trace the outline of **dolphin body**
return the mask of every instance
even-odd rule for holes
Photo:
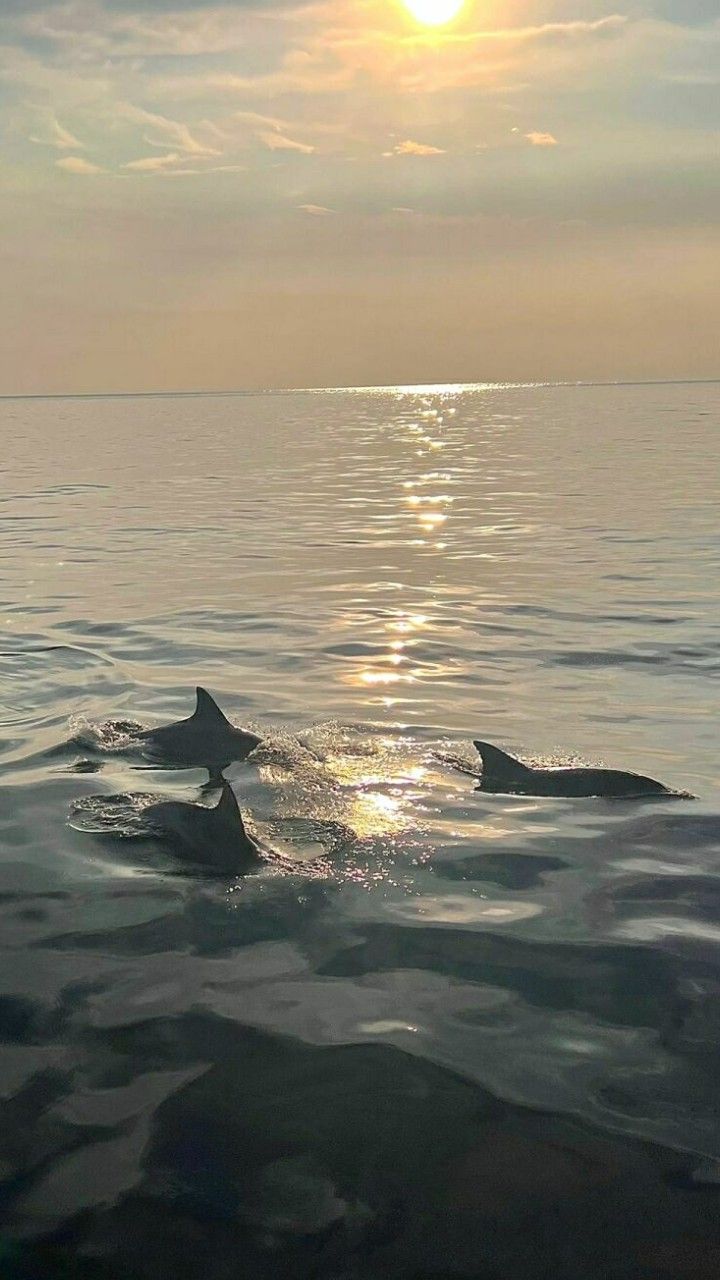
[[[149,827],[170,843],[173,851],[178,857],[193,865],[225,875],[243,874],[257,869],[263,861],[259,848],[248,835],[233,790],[224,779],[219,802],[213,807],[175,801],[160,802],[145,809],[143,816]]]
[[[206,767],[212,777],[217,777],[232,762],[245,760],[262,741],[257,735],[232,725],[206,690],[201,687],[196,687],[196,707],[194,713],[186,719],[170,725],[144,731],[138,737],[148,745],[147,754],[151,759],[169,763],[175,767]]]
[[[481,756],[483,767],[479,790],[491,793],[508,793],[534,796],[638,798],[649,796],[678,796],[678,792],[673,792],[654,779],[624,771],[601,768],[537,767],[526,765],[492,745],[481,741],[475,741],[474,745]]]

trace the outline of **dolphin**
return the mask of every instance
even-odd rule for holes
[[[475,740],[474,745],[481,757],[483,766],[479,789],[491,793],[509,793],[534,796],[640,798],[651,796],[679,796],[678,792],[672,791],[654,779],[625,771],[601,768],[537,767],[526,765],[491,744]]]
[[[174,854],[190,863],[226,875],[243,874],[259,868],[263,861],[260,849],[247,833],[234,792],[225,779],[218,803],[213,807],[177,801],[167,801],[148,806],[143,813],[143,818],[150,828],[170,843]]]
[[[208,692],[203,687],[196,687],[196,710],[189,718],[170,725],[144,731],[137,736],[148,745],[147,756],[151,759],[178,767],[206,767],[212,777],[218,777],[231,762],[245,760],[262,741],[258,736],[231,724]]]

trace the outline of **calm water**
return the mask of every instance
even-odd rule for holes
[[[649,1280],[720,1275],[720,780],[718,776],[720,385],[655,387],[430,389],[223,397],[2,400],[0,475],[0,761],[0,1201],[4,1222],[2,1277],[215,1280],[255,1277]],[[231,884],[181,874],[169,848],[131,838],[139,793],[200,800],[203,772],[137,771],[118,722],[157,724],[190,714],[195,684],[207,685],[233,719],[268,736],[259,761],[227,771],[244,810],[262,836],[296,864]],[[569,801],[480,795],[452,761],[474,768],[473,735],[542,761],[598,762],[648,773],[700,797],[690,802]]]

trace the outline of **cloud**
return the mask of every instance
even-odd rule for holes
[[[443,149],[430,145],[408,139],[395,146],[391,152],[384,154],[389,155],[423,157],[440,155],[445,153]]]
[[[334,211],[328,207],[308,203],[298,205],[297,208],[307,214],[314,216],[324,216],[332,214]]]
[[[314,146],[291,139],[277,131],[261,131],[257,136],[271,151],[282,150],[294,151],[306,154],[312,154],[315,150]]]
[[[275,131],[282,130],[291,127],[288,123],[281,119],[272,116],[264,115],[254,111],[248,110],[237,110],[232,113],[232,120],[244,124]]]
[[[202,142],[192,134],[187,124],[153,113],[129,103],[121,103],[118,109],[118,114],[128,121],[151,126],[166,136],[161,142],[145,136],[149,145],[163,147],[170,145],[189,155],[219,157],[223,152]]]
[[[51,114],[46,121],[46,132],[44,137],[43,133],[30,135],[29,140],[36,144],[50,146],[60,150],[86,150],[85,145],[64,127],[60,123],[55,116]]]
[[[534,146],[539,147],[554,147],[559,145],[558,141],[552,134],[545,132],[532,131],[524,135],[527,140]]]
[[[227,7],[221,0],[103,0],[103,8],[109,12],[142,17],[146,20],[160,19],[163,14],[170,17],[183,14],[188,11],[199,15],[208,10],[212,12]],[[34,12],[46,10],[52,6],[52,0],[0,0],[0,16],[15,14],[24,15]],[[262,0],[261,5],[255,0],[234,0],[234,7],[242,11],[250,11],[258,8],[267,9],[285,9],[290,7],[288,0]],[[295,5],[305,5],[307,0],[292,0]]]
[[[334,0],[330,3],[318,3],[300,11],[305,23],[284,13],[275,19],[279,37],[278,49],[285,48],[277,63],[261,70],[245,67],[240,70],[208,69],[198,76],[181,74],[158,77],[157,91],[178,98],[270,95],[297,93],[316,96],[351,92],[354,87],[369,83],[385,85],[398,95],[441,92],[454,89],[495,86],[500,75],[505,87],[510,73],[532,67],[533,75],[546,79],[546,63],[565,59],[575,71],[579,50],[610,42],[628,30],[628,18],[615,14],[593,20],[575,20],[514,27],[470,29],[433,34],[432,57],[428,57],[427,37],[403,31],[385,0],[370,0],[361,7],[351,0]],[[533,58],[535,49],[544,53],[543,61]]]
[[[158,171],[167,177],[202,176],[219,173],[231,173],[246,172],[246,166],[238,165],[224,165],[220,166],[211,166],[203,168],[170,168]]]
[[[168,5],[164,11],[152,11],[151,5],[138,3],[124,6],[93,3],[48,4],[41,7],[24,6],[17,7],[16,25],[25,37],[64,49],[69,57],[78,62],[109,57],[190,57],[206,55],[221,55],[245,48],[248,23],[258,19],[262,13],[250,5],[213,4],[203,7],[195,5]],[[8,0],[0,0],[0,17],[3,4]]]
[[[182,158],[178,152],[174,152],[164,155],[145,157],[124,164],[122,168],[137,172],[157,172],[168,168],[176,164]]]
[[[67,156],[59,159],[55,161],[56,167],[73,174],[87,176],[100,174],[107,171],[81,157],[75,156]]]

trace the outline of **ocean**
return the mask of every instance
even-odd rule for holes
[[[0,402],[0,1204],[2,1280],[266,1280],[451,1280],[702,1280],[720,1275],[720,804],[718,691],[720,674],[720,384],[420,387],[225,395],[5,399]],[[230,718],[263,738],[258,755],[225,771],[251,830],[282,857],[245,878],[190,872],[170,842],[147,837],[141,815],[150,798],[213,803],[206,771],[162,769],[127,749],[135,725],[158,726],[191,714],[197,685],[207,688]],[[600,764],[647,774],[697,798],[619,800],[490,795],[476,789],[476,737],[540,764]]]

